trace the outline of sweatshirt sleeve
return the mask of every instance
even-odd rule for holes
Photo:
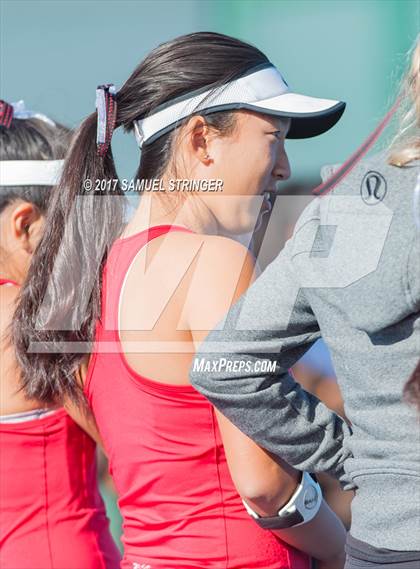
[[[326,471],[346,484],[343,463],[350,454],[343,446],[343,440],[351,432],[344,420],[332,412],[314,396],[307,392],[293,379],[288,370],[320,336],[318,324],[295,273],[292,261],[294,246],[293,237],[279,255],[232,307],[225,317],[200,346],[192,365],[190,375],[193,386],[199,391],[242,431],[260,445],[298,469],[314,472]]]
[[[406,288],[409,307],[414,312],[418,312],[420,309],[420,233],[418,230],[414,237],[408,256],[407,277]]]

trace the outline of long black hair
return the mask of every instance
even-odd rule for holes
[[[118,180],[110,146],[104,157],[98,156],[96,146],[97,112],[86,118],[77,131],[68,153],[61,181],[52,199],[47,217],[46,230],[33,258],[27,281],[22,289],[14,320],[12,335],[22,373],[23,388],[28,396],[49,403],[68,396],[77,402],[81,402],[81,391],[74,377],[83,357],[78,346],[87,344],[91,347],[96,323],[101,311],[102,268],[109,248],[122,231],[124,203],[118,185],[112,184],[97,195],[87,192],[83,186],[84,180]],[[117,111],[115,127],[122,126],[127,133],[134,130],[133,122],[152,113],[157,106],[176,97],[204,87],[213,88],[221,85],[254,66],[268,61],[267,57],[255,47],[232,37],[212,32],[198,32],[179,37],[158,46],[138,66],[116,94]],[[173,150],[176,129],[143,148],[136,179],[160,177],[169,163]],[[232,126],[232,112],[219,112],[205,118],[208,124],[223,133]],[[28,348],[35,346],[46,349],[28,352]],[[56,353],[51,353],[50,346],[55,346]]]

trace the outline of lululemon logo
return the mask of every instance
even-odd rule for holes
[[[368,205],[375,205],[381,202],[384,198],[387,192],[387,186],[385,178],[378,172],[374,171],[369,171],[364,177],[362,181],[360,190],[361,196],[364,202]]]
[[[305,493],[304,498],[304,504],[305,508],[309,510],[313,509],[316,505],[318,500],[318,495],[316,490],[314,487],[310,487]]]

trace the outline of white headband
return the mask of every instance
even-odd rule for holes
[[[0,186],[27,186],[40,185],[53,186],[58,183],[63,169],[64,160],[27,160],[8,160],[4,161],[0,161]]]
[[[291,118],[292,124],[288,134],[288,138],[304,138],[316,135],[326,131],[337,122],[344,110],[345,104],[339,101],[305,96],[293,93],[279,71],[270,63],[264,63],[249,70],[241,76],[219,87],[196,91],[159,105],[151,115],[134,122],[134,129],[137,142],[140,148],[150,143],[178,126],[179,121],[198,111],[203,114],[232,109],[246,109],[277,116]]]
[[[0,186],[27,186],[40,185],[53,186],[57,184],[61,176],[64,160],[6,160],[0,162]],[[13,119],[26,120],[24,119],[36,118],[54,127],[56,124],[44,114],[32,111],[25,108],[25,104],[23,100],[11,103],[13,110]]]

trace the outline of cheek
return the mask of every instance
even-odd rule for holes
[[[238,144],[231,143],[224,145],[220,145],[215,152],[212,153],[215,160],[215,164],[217,164],[217,170],[222,174],[224,178],[232,178],[236,173],[240,173],[244,162],[247,160],[247,152]]]
[[[224,180],[224,192],[228,194],[238,194],[243,195],[256,194],[260,193],[262,189],[261,185],[270,177],[275,164],[276,154],[275,145],[269,143],[265,140],[257,142],[258,141],[250,140],[244,143],[230,144],[224,148],[220,148],[217,157],[220,165],[218,169],[220,177]]]
[[[270,177],[274,167],[275,157],[274,145],[265,138],[258,140],[252,136],[239,143],[220,144],[212,153],[216,163],[215,176],[224,180],[223,192],[211,199],[210,196],[204,198],[220,224],[226,230],[234,234],[249,231],[253,231],[257,223],[263,199],[261,194]]]
[[[251,151],[249,153],[247,162],[249,170],[253,172],[260,177],[265,177],[266,175],[270,175],[274,167],[278,150],[277,149],[277,144],[269,141],[266,136],[259,144],[255,144]]]

